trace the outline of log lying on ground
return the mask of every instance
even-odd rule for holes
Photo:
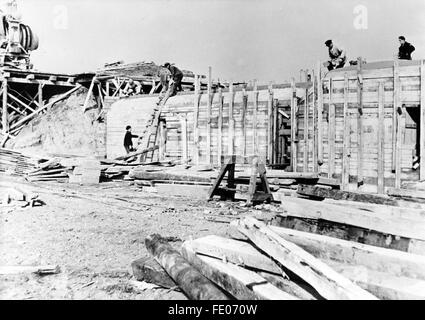
[[[328,261],[333,260],[337,262],[363,266],[372,271],[383,272],[389,275],[400,277],[417,278],[425,280],[425,256],[408,253],[395,250],[382,248],[334,238],[280,227],[270,226],[269,228],[284,239],[293,243],[299,246],[319,259]]]
[[[301,248],[294,244],[285,240],[273,231],[263,223],[253,218],[245,218],[244,220],[234,221],[231,224],[239,229],[238,230],[246,236],[259,248],[278,262],[284,267],[294,273],[309,284],[325,299],[346,300],[372,300],[377,298],[371,294],[357,286],[328,266]]]
[[[42,266],[0,266],[0,274],[3,275],[17,274],[26,273],[33,273],[41,275],[54,274],[61,272],[59,266],[55,265],[44,265]]]
[[[182,255],[205,276],[233,295],[235,298],[243,300],[263,299],[272,300],[299,300],[294,296],[290,295],[274,286],[262,277],[255,273],[231,263],[226,263],[214,258],[196,254],[191,245],[191,243],[186,241],[182,247]]]
[[[133,272],[134,277],[139,281],[143,281],[155,284],[165,288],[172,288],[176,287],[176,284],[159,264],[156,260],[151,257],[146,257],[133,261],[131,265]]]
[[[153,234],[145,239],[145,244],[148,251],[166,271],[174,281],[190,299],[197,300],[228,300],[229,298],[209,280],[205,277],[197,270],[185,259],[181,256],[179,252],[174,249],[158,234]]]
[[[282,200],[281,208],[286,211],[281,216],[291,216],[312,219],[320,219],[369,229],[388,234],[401,236],[414,239],[425,240],[425,220],[415,216],[410,216],[407,214],[403,216],[382,212],[378,214],[363,210],[352,208],[348,206],[342,206],[304,199],[298,198],[289,198]]]
[[[204,177],[182,173],[164,172],[159,171],[157,172],[150,172],[142,170],[132,170],[129,174],[130,178],[141,180],[152,180],[175,181],[188,181],[203,182],[210,183],[212,179]]]

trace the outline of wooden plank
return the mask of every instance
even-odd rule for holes
[[[88,106],[88,104],[92,95],[94,86],[97,80],[95,75],[92,80],[89,88],[87,93],[85,101],[84,100],[83,110],[86,110]]]
[[[149,235],[145,240],[145,244],[148,251],[155,259],[166,271],[170,276],[190,299],[197,300],[228,300],[228,297],[211,282],[201,274],[182,257],[179,252],[172,248],[164,238],[157,234]]]
[[[309,116],[308,97],[308,93],[309,89],[307,87],[305,90],[304,112],[304,137],[303,142],[304,146],[303,155],[303,170],[304,172],[308,172],[308,145],[309,137],[308,139],[309,133],[308,135],[309,127],[308,128],[309,120]]]
[[[273,86],[271,82],[269,85],[268,91],[269,95],[268,94],[267,109],[268,122],[267,125],[267,157],[266,157],[268,164],[273,163],[273,106],[273,94],[274,96],[273,90]]]
[[[385,116],[384,103],[384,83],[380,81],[378,92],[378,148],[378,152],[377,177],[378,175],[377,184],[377,189],[378,193],[383,194],[385,188],[384,184],[385,164],[385,138],[384,134],[385,130],[384,125]]]
[[[236,298],[242,300],[255,300],[259,299],[274,300],[298,300],[297,298],[281,290],[269,283],[262,277],[256,273],[240,267],[231,263],[226,263],[214,258],[196,254],[191,245],[191,241],[185,241],[182,246],[182,255],[205,276],[231,294]]]
[[[188,159],[188,148],[187,129],[187,119],[185,115],[180,119],[181,124],[182,142],[182,154],[183,162],[186,163],[187,163]]]
[[[222,89],[220,86],[219,90],[218,99],[219,100],[218,105],[218,109],[219,113],[218,118],[218,124],[217,145],[217,155],[218,155],[217,159],[217,163],[219,167],[221,166],[222,162],[221,163],[222,151],[223,146],[222,143],[223,136],[222,138],[223,124],[223,98]]]
[[[233,82],[231,81],[229,85],[229,123],[228,144],[228,155],[232,155],[234,154],[234,150],[235,130],[234,109],[234,99]]]
[[[159,160],[161,161],[165,161],[166,147],[167,131],[165,122],[161,120],[159,125],[160,127],[160,133],[159,152]]]
[[[9,122],[8,109],[7,111],[8,105],[7,106],[8,89],[7,91],[8,82],[6,78],[5,78],[2,83],[2,94],[3,98],[2,107],[2,134],[6,136],[9,132]]]
[[[389,188],[387,192],[388,195],[399,197],[414,199],[416,198],[425,200],[425,191],[412,190],[396,188]]]
[[[363,60],[360,58],[358,58],[357,65],[357,101],[358,105],[357,124],[357,187],[361,186],[363,183],[363,135],[364,137],[363,128],[363,76],[362,72],[363,64]]]
[[[421,60],[420,73],[420,122],[419,126],[420,134],[419,152],[420,160],[420,179],[421,181],[425,180],[425,60]]]
[[[346,206],[337,205],[316,201],[298,198],[289,198],[281,202],[281,208],[285,211],[280,216],[290,216],[311,219],[320,219],[363,228],[397,236],[421,240],[425,240],[425,220],[416,217],[393,215],[390,213],[378,213],[366,211]]]
[[[330,261],[330,260],[348,264],[362,266],[372,271],[384,272],[389,275],[425,279],[425,256],[417,255],[405,252],[373,246],[316,234],[278,227],[270,226],[271,229],[286,240],[294,243],[313,255],[318,259]]]
[[[200,89],[199,76],[195,74],[195,84],[194,105],[194,119],[193,128],[194,140],[193,138],[194,144],[193,153],[194,161],[196,165],[199,165],[199,151],[200,153],[199,147],[200,149],[199,142],[199,132],[198,125],[199,117],[200,95]]]
[[[344,120],[343,127],[344,125],[343,145],[342,176],[341,180],[341,185],[343,190],[348,190],[349,184],[350,162],[350,122],[348,110],[348,99],[349,85],[348,76],[349,75],[345,74],[344,85],[344,101],[343,112]]]
[[[279,126],[278,107],[278,99],[274,99],[273,107],[273,150],[272,148],[273,156],[272,155],[273,160],[272,163],[275,164],[278,162],[278,153],[279,149],[278,145],[279,139],[278,124]]]
[[[295,80],[293,77],[291,80],[291,88],[292,92],[291,103],[291,168],[293,172],[297,172],[297,148],[296,144],[297,140],[297,100],[296,93]]]
[[[335,137],[336,127],[335,110],[335,106],[332,102],[333,90],[333,81],[331,77],[329,85],[329,99],[328,132],[328,149],[329,147],[328,154],[328,178],[333,178],[333,174],[335,173]]]
[[[277,234],[263,223],[253,218],[248,217],[243,220],[234,221],[230,224],[237,227],[240,232],[246,236],[258,247],[289,270],[301,278],[314,288],[320,295],[326,299],[333,299],[337,300],[344,299],[360,299],[375,300],[376,298],[371,294],[357,286],[322,262],[315,258],[310,254],[298,246],[284,239]]]
[[[208,76],[208,82],[207,93],[208,97],[207,106],[207,124],[206,151],[207,163],[212,164],[211,155],[211,108],[213,95],[211,89],[212,91],[211,85],[212,87],[211,71],[211,67],[209,67]]]
[[[316,101],[317,93],[317,87],[318,83],[313,69],[312,72],[312,79],[313,83],[312,92],[312,103],[311,101],[312,109],[312,125],[313,143],[312,158],[313,172],[318,172],[318,141],[317,110],[317,99]]]
[[[252,93],[253,97],[253,117],[252,121],[253,131],[253,145],[254,155],[258,156],[258,141],[257,130],[258,122],[257,124],[258,102],[258,98],[257,83],[255,79],[254,84],[254,89]]]
[[[323,86],[321,72],[321,63],[319,60],[317,70],[317,84],[318,82],[317,88],[318,92],[317,109],[317,149],[318,149],[317,153],[318,157],[317,161],[319,165],[323,164]]]

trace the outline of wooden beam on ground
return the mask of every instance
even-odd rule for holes
[[[342,172],[341,185],[343,190],[348,190],[349,184],[350,162],[350,116],[348,110],[348,101],[349,85],[348,76],[349,75],[345,74],[344,81],[344,98],[343,115],[344,119],[343,125],[344,127],[343,132],[343,144],[342,167]]]
[[[384,272],[389,275],[423,279],[425,279],[425,256],[418,255],[400,251],[373,246],[316,234],[278,227],[270,226],[271,229],[286,240],[296,244],[322,261],[332,261],[365,267],[369,270],[373,271]]]
[[[54,274],[56,274],[60,272],[60,270],[59,266],[55,265],[43,265],[41,266],[0,266],[0,275],[22,274],[23,273],[33,273],[41,275]]]
[[[207,127],[206,148],[206,154],[207,162],[208,164],[212,164],[211,155],[211,111],[213,95],[211,85],[212,87],[212,80],[211,78],[212,74],[211,67],[209,67],[208,72],[208,78],[207,97],[208,101],[207,102]]]
[[[234,109],[234,97],[233,82],[231,81],[229,85],[229,121],[228,142],[228,154],[230,155],[234,154],[234,150],[235,130]]]
[[[425,180],[425,60],[421,60],[420,71],[420,122],[419,126],[420,134],[419,152],[420,160],[420,179],[421,181]]]
[[[70,95],[78,90],[82,87],[79,83],[75,87],[60,96],[52,101],[44,105],[44,107],[38,109],[31,114],[21,119],[10,127],[10,129],[13,129],[24,123],[42,111],[52,106],[58,102],[62,100],[67,98]]]
[[[345,206],[336,205],[312,200],[297,198],[288,198],[281,202],[281,207],[284,212],[279,216],[289,216],[310,219],[319,219],[363,228],[383,233],[412,239],[425,240],[425,220],[407,215],[403,216],[394,216],[389,213],[376,213]]]
[[[217,156],[218,154],[217,161],[217,165],[220,167],[222,163],[221,161],[223,145],[222,143],[223,137],[222,138],[223,130],[223,102],[224,104],[223,97],[222,89],[220,86],[219,90],[218,99],[218,113],[219,111],[218,119],[217,146]]]
[[[240,232],[249,238],[257,247],[277,261],[283,266],[301,278],[314,288],[320,295],[326,299],[338,300],[343,299],[352,299],[357,300],[361,299],[368,300],[373,300],[377,299],[373,295],[357,286],[322,262],[315,258],[310,254],[298,246],[284,239],[277,234],[263,223],[253,218],[245,218],[244,220],[234,221],[230,225],[236,226]]]
[[[384,82],[380,82],[378,90],[378,138],[377,136],[378,142],[378,148],[377,153],[378,151],[377,168],[377,189],[378,193],[383,194],[385,189],[384,181],[385,167],[385,128],[384,123],[385,119],[384,96],[385,92],[384,91]]]
[[[198,271],[174,249],[157,233],[146,238],[145,242],[147,250],[166,271],[188,297],[194,300],[228,300],[228,297],[218,288]]]
[[[182,246],[182,255],[206,277],[231,294],[236,298],[242,300],[255,300],[259,299],[274,300],[298,300],[297,298],[279,289],[268,282],[262,277],[256,273],[238,266],[232,263],[226,263],[218,259],[196,254],[191,245],[191,242],[185,241]]]
[[[172,288],[176,287],[176,284],[159,264],[155,259],[149,256],[136,260],[131,263],[133,274],[137,281],[143,281],[155,284],[165,288]]]

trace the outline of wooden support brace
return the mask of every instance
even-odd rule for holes
[[[218,99],[218,109],[219,113],[218,118],[218,129],[217,140],[218,138],[217,145],[217,151],[218,157],[217,162],[218,166],[221,166],[222,148],[223,148],[222,144],[222,140],[223,120],[223,98],[222,89],[220,86],[219,90]]]
[[[329,84],[329,114],[328,119],[329,117],[328,126],[328,145],[329,149],[328,152],[328,178],[333,178],[333,174],[335,173],[335,131],[336,122],[335,117],[335,105],[332,100],[333,96],[333,80],[331,77]]]
[[[193,142],[194,140],[194,144],[193,153],[194,151],[193,157],[196,165],[199,165],[199,131],[198,126],[199,116],[200,94],[200,87],[199,76],[195,74],[195,84],[194,105],[194,120],[193,129],[194,137]]]
[[[206,143],[207,141],[206,149],[207,163],[211,164],[212,163],[211,156],[211,108],[213,95],[211,89],[212,91],[211,85],[212,87],[211,72],[211,67],[209,67],[208,79],[207,96],[208,94],[207,109],[207,136]]]
[[[2,88],[2,94],[3,98],[2,107],[2,132],[5,137],[9,134],[9,128],[8,109],[7,111],[8,105],[7,99],[8,95],[8,87],[7,78],[3,79]]]
[[[233,82],[231,81],[229,85],[229,124],[228,145],[228,154],[230,155],[234,154],[234,150],[235,130],[234,109],[234,91]]]
[[[246,157],[246,123],[247,103],[248,98],[246,94],[246,89],[244,88],[242,92],[242,130],[243,144],[242,149],[243,147],[243,156]]]
[[[384,123],[385,119],[384,98],[384,83],[380,81],[378,92],[378,157],[377,162],[378,160],[377,169],[377,190],[379,194],[384,194],[384,175],[385,151],[384,147],[385,143],[385,134],[384,136],[385,128]]]
[[[308,172],[308,154],[309,150],[308,146],[309,138],[309,126],[308,128],[309,122],[309,109],[308,105],[309,95],[309,91],[307,87],[305,90],[304,112],[304,139],[303,143],[304,147],[303,154],[303,170],[304,172]],[[307,70],[306,72],[306,80],[307,78]]]
[[[257,124],[258,102],[258,98],[257,83],[255,79],[253,89],[253,121],[252,119],[253,125],[253,147],[254,155],[258,156],[258,145],[257,128]]]
[[[363,134],[364,136],[363,129],[363,83],[362,68],[363,62],[361,58],[358,58],[357,65],[358,86],[357,91],[358,110],[357,125],[357,141],[358,146],[357,153],[357,187],[361,186],[364,182],[363,181]]]
[[[348,76],[349,75],[345,74],[344,81],[344,101],[343,112],[344,120],[343,149],[342,175],[342,180],[341,182],[343,190],[348,190],[349,184],[350,162],[350,116],[348,110],[348,101],[349,85]]]
[[[267,128],[267,161],[269,164],[273,162],[273,88],[272,83],[270,83],[268,89],[269,97],[268,95],[267,108],[268,121]]]
[[[396,170],[396,160],[398,152],[396,148],[397,140],[397,121],[398,117],[397,114],[397,110],[400,106],[400,88],[399,67],[399,63],[398,59],[394,60],[393,73],[393,81],[394,85],[393,94],[393,113],[392,136],[392,171],[395,172]]]
[[[323,164],[323,86],[321,74],[321,64],[319,60],[317,70],[317,89],[318,93],[317,106],[317,157],[317,163],[319,166]]]
[[[421,181],[425,180],[425,60],[421,60],[420,73],[420,101],[421,105],[420,106],[420,126],[419,124],[420,136],[419,152],[420,160],[420,179]]]
[[[291,80],[292,97],[291,95],[291,164],[292,172],[296,172],[297,170],[297,147],[296,143],[298,142],[297,133],[297,100],[295,83],[295,79],[293,77]]]

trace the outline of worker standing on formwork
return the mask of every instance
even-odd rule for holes
[[[404,36],[400,36],[399,39],[400,44],[398,56],[398,59],[405,60],[412,60],[411,54],[415,51],[415,47],[413,45],[406,41],[405,37]]]
[[[136,95],[141,93],[142,86],[140,82],[138,81],[134,81],[133,79],[129,79],[129,80],[126,86],[123,91],[123,94],[126,96]]]
[[[331,60],[327,62],[327,67],[329,71],[336,69],[343,68],[345,64],[347,59],[345,50],[335,45],[332,40],[327,40],[325,43],[329,50],[329,56]]]
[[[170,97],[177,95],[177,91],[182,91],[182,89],[181,82],[183,78],[183,74],[182,71],[175,66],[167,62],[162,66],[165,68],[170,72],[170,79],[168,83],[169,88],[168,89],[167,95],[168,95],[167,99]],[[161,102],[165,97],[161,98],[160,96],[160,99],[157,104],[160,104]],[[167,101],[165,100],[164,104]]]
[[[161,91],[159,97],[159,101],[156,103],[159,104],[166,95],[168,91],[169,87],[170,74],[169,70],[165,68],[161,68],[159,72],[159,75],[161,87]]]

